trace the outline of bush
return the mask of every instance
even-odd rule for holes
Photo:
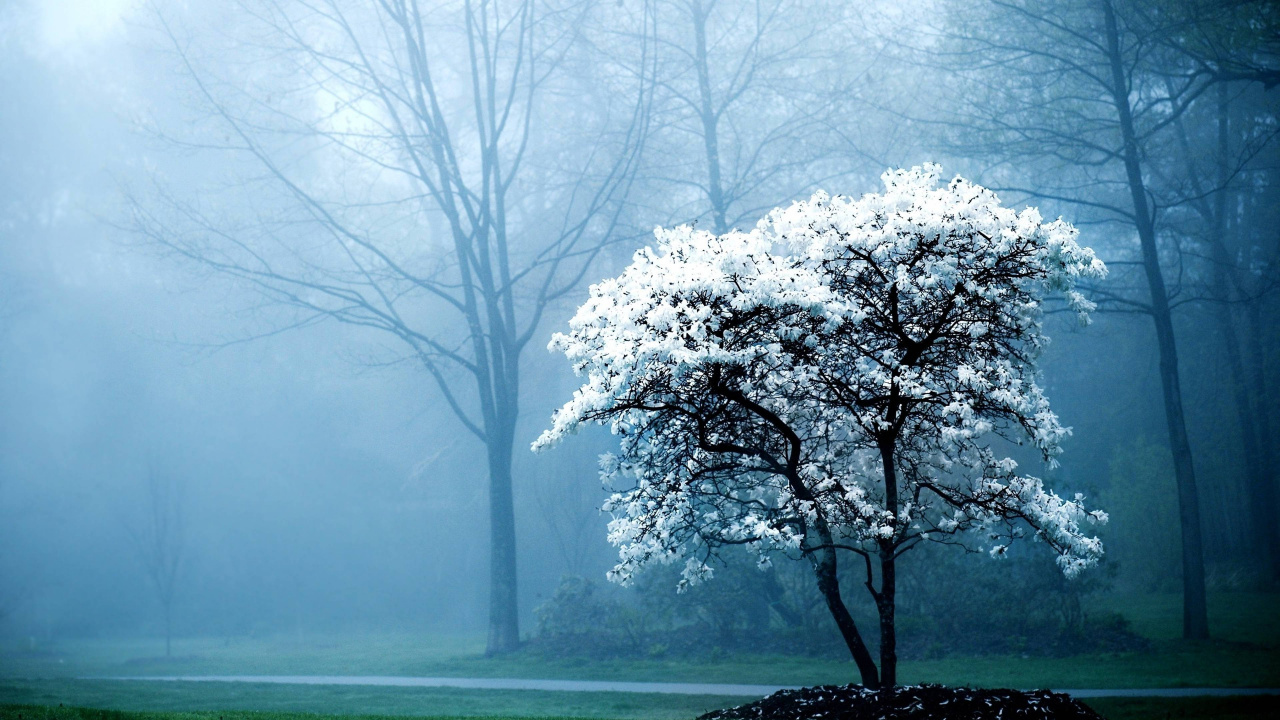
[[[919,659],[958,655],[1016,654],[1044,656],[1062,656],[1090,652],[1144,649],[1148,642],[1132,631],[1126,619],[1114,613],[1094,614],[1085,613],[1085,597],[1109,587],[1114,570],[1106,566],[1070,581],[1033,546],[1023,546],[997,562],[980,555],[956,553],[950,548],[920,547],[919,552],[936,554],[923,562],[904,562],[900,580],[899,653],[903,658]]]
[[[716,567],[714,579],[676,594],[677,569],[656,570],[641,576],[634,589],[622,589],[578,577],[566,577],[552,597],[536,610],[538,634],[529,643],[534,650],[557,657],[713,659],[731,653],[781,654],[846,659],[847,651],[803,563],[781,563],[761,572],[747,555]],[[1140,649],[1147,645],[1119,614],[1086,614],[1083,599],[1111,582],[1104,570],[1070,581],[1033,545],[998,561],[944,547],[920,547],[899,564],[898,652],[902,659],[932,659],[955,655],[1019,654],[1055,656]],[[873,648],[879,639],[875,609],[862,589],[861,565],[845,562],[842,583],[850,610]]]
[[[537,634],[532,643],[552,655],[575,655],[596,658],[639,656],[646,646],[638,612],[603,591],[597,583],[580,577],[569,576],[564,578],[552,597],[536,609]]]

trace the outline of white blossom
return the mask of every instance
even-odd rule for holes
[[[687,226],[656,230],[657,247],[641,249],[620,276],[592,285],[589,298],[549,347],[566,354],[583,383],[533,446],[541,449],[590,422],[608,424],[620,440],[620,453],[601,460],[602,476],[611,489],[609,541],[619,547],[619,561],[609,577],[626,583],[646,564],[685,561],[682,587],[710,577],[708,559],[725,546],[740,545],[760,554],[805,552],[819,526],[842,545],[871,552],[924,540],[980,544],[1017,537],[1025,526],[1057,552],[1063,572],[1071,576],[1099,561],[1103,546],[1082,527],[1106,521],[1106,513],[1086,509],[1082,496],[1063,499],[992,448],[995,437],[1027,440],[1052,466],[1070,429],[1061,426],[1036,378],[1035,359],[1047,341],[1040,326],[1045,295],[1058,292],[1084,323],[1093,307],[1074,287],[1078,279],[1103,276],[1105,268],[1066,222],[1004,207],[992,191],[959,178],[942,185],[937,165],[884,173],[885,192],[853,198],[821,194],[772,212],[751,231],[717,235]],[[886,451],[894,470],[896,505],[886,484]],[[993,558],[1006,551],[1002,543],[988,546]]]

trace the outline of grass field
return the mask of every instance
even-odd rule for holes
[[[1269,720],[1276,717],[1276,710],[1280,697],[1264,697],[1163,699],[1099,699],[1088,702],[1093,708],[1110,720]],[[0,720],[323,720],[333,716],[290,711],[263,712],[249,711],[127,711],[41,705],[0,705]],[[515,720],[520,716],[504,715],[476,715],[464,716],[437,715],[423,717],[432,720],[454,720],[459,717],[468,720]],[[370,714],[343,715],[343,720],[377,720],[394,716]],[[558,717],[585,720],[586,716],[546,716],[545,720],[554,720]],[[658,713],[642,715],[638,717],[667,717]]]
[[[163,647],[158,639],[92,639],[0,647],[0,679],[43,679],[116,676],[233,674],[238,675],[283,674],[388,675],[746,683],[801,685],[848,682],[855,676],[850,662],[790,656],[740,656],[704,662],[657,659],[602,661],[540,658],[524,652],[501,658],[484,659],[482,638],[401,633],[177,639],[172,660],[158,657]],[[1181,611],[1178,596],[1109,597],[1098,609],[1123,611],[1136,630],[1154,641],[1150,651],[1076,656],[1064,658],[995,656],[903,662],[899,671],[902,681],[1018,687],[1278,687],[1280,678],[1280,596],[1259,594],[1220,594],[1211,597],[1213,641],[1187,642],[1177,639]]]
[[[742,698],[640,694],[470,690],[442,688],[342,687],[203,683],[126,682],[78,678],[157,675],[276,674],[394,675],[745,683],[800,685],[849,682],[854,678],[851,663],[784,656],[750,656],[703,662],[652,660],[594,662],[545,659],[525,652],[497,659],[484,659],[480,639],[463,636],[396,634],[325,635],[178,639],[171,659],[156,657],[163,645],[156,639],[94,639],[31,644],[16,642],[0,649],[0,703],[176,712],[213,711],[265,711],[273,718],[295,713],[455,716],[645,718],[690,718],[711,709],[741,702]],[[1151,651],[1052,658],[1002,656],[907,662],[900,667],[901,681],[984,686],[1079,688],[1150,687],[1280,687],[1280,596],[1255,594],[1217,595],[1210,598],[1214,641],[1186,643],[1177,638],[1181,610],[1176,596],[1113,597],[1099,602],[1099,609],[1123,611],[1138,631],[1153,640]],[[1267,703],[1255,698],[1205,700],[1097,700],[1098,709],[1111,718],[1273,717],[1280,713],[1249,714]]]
[[[61,680],[0,685],[0,696],[7,702],[26,705],[99,707],[135,711],[269,711],[273,713],[318,713],[344,715],[423,716],[442,717],[475,716],[609,718],[620,720],[687,720],[708,711],[745,702],[746,698],[625,693],[602,693],[345,686],[293,686],[262,684],[78,681]]]

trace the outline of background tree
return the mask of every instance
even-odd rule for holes
[[[1098,294],[1102,309],[1149,314],[1154,326],[1167,431],[1177,486],[1182,543],[1183,631],[1186,638],[1208,637],[1200,493],[1188,431],[1174,320],[1174,309],[1188,300],[1168,278],[1182,278],[1183,251],[1164,223],[1167,209],[1187,202],[1186,177],[1172,183],[1162,182],[1160,158],[1175,157],[1177,123],[1223,76],[1201,56],[1188,51],[1188,35],[1206,31],[1214,23],[1230,23],[1233,3],[1215,4],[1191,26],[1176,5],[1132,0],[1108,0],[1071,4],[995,0],[978,5],[950,5],[939,43],[929,50],[949,74],[948,114],[936,124],[948,129],[946,147],[990,169],[984,178],[996,188],[1078,207],[1084,221],[1106,223],[1118,229],[1115,254],[1107,262],[1122,272]]]
[[[490,550],[489,653],[512,651],[519,643],[512,453],[521,396],[520,357],[550,305],[571,289],[615,234],[645,131],[648,97],[647,43],[632,45],[640,75],[622,86],[597,88],[581,103],[582,70],[597,60],[579,39],[609,23],[596,2],[526,0],[509,4],[464,0],[424,8],[415,0],[365,2],[265,0],[239,4],[251,21],[239,31],[247,47],[239,77],[215,77],[163,14],[156,18],[208,115],[198,127],[208,133],[179,140],[196,147],[216,146],[246,160],[228,203],[217,208],[211,194],[194,201],[159,188],[154,197],[134,201],[133,227],[179,258],[244,283],[293,313],[267,333],[330,319],[380,331],[427,372],[456,418],[485,447],[488,478]]]
[[[796,552],[810,560],[821,593],[868,688],[896,685],[896,563],[900,556],[923,541],[984,544],[1019,536],[1028,528],[1057,551],[1063,571],[1071,576],[1098,561],[1102,545],[1081,532],[1080,522],[1105,520],[1105,514],[1085,511],[1081,496],[1064,501],[998,453],[991,440],[1025,438],[1050,462],[1066,434],[1035,381],[1035,356],[1045,340],[1040,330],[1041,302],[1046,291],[1064,291],[1072,308],[1086,317],[1091,305],[1071,288],[1079,278],[1099,277],[1104,269],[1064,222],[1043,223],[1034,208],[1018,213],[1001,207],[993,193],[959,179],[938,189],[937,167],[885,173],[886,193],[855,200],[819,196],[773,213],[754,233],[717,235],[685,226],[658,233],[658,250],[642,249],[622,276],[600,283],[553,347],[564,351],[585,381],[534,447],[553,442],[587,422],[607,423],[621,439],[621,453],[603,471],[618,491],[605,508],[615,512],[608,537],[621,551],[612,578],[625,583],[643,566],[686,560],[683,584],[712,576],[708,561],[727,546],[743,545],[758,552],[764,565],[773,551]],[[879,671],[840,594],[838,550],[861,557],[880,619]],[[1007,545],[995,542],[988,551],[999,557]]]
[[[173,613],[179,579],[183,568],[185,540],[181,489],[170,476],[160,474],[152,470],[148,474],[145,486],[145,499],[142,507],[143,515],[141,523],[128,528],[139,561],[142,565],[162,611],[165,640],[165,658],[172,657]]]
[[[1196,294],[1209,303],[1227,370],[1225,381],[1233,403],[1248,497],[1250,534],[1255,538],[1269,579],[1280,578],[1280,531],[1273,519],[1280,513],[1272,464],[1270,419],[1266,410],[1268,387],[1266,376],[1254,359],[1265,336],[1254,319],[1268,296],[1276,290],[1275,274],[1265,270],[1275,264],[1275,248],[1253,230],[1262,213],[1255,207],[1241,213],[1239,194],[1248,202],[1255,191],[1250,186],[1266,185],[1266,167],[1273,161],[1274,151],[1270,148],[1279,131],[1265,118],[1245,109],[1232,123],[1232,101],[1248,107],[1249,88],[1232,89],[1229,81],[1219,81],[1214,91],[1176,120],[1177,149],[1185,165],[1162,174],[1165,182],[1176,182],[1181,169],[1187,202],[1169,207],[1167,224],[1190,245],[1189,253],[1197,263],[1187,274]]]
[[[893,143],[891,132],[876,137],[863,105],[876,44],[854,5],[823,0],[764,0],[746,3],[715,0],[661,0],[654,3],[654,36],[657,60],[653,133],[644,165],[645,193],[658,193],[649,204],[672,222],[704,221],[716,234],[758,219],[768,208],[841,178],[866,170],[870,156],[870,177],[883,170],[885,148]]]

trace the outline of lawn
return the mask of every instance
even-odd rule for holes
[[[1088,701],[1093,708],[1110,720],[1268,720],[1276,716],[1276,705],[1280,697],[1263,697],[1152,699],[1101,699]],[[128,711],[42,705],[0,705],[0,720],[325,720],[334,716],[286,710],[268,712],[232,710],[212,711],[191,710],[179,711]],[[658,718],[677,717],[690,718],[702,710],[692,708],[685,714],[669,714],[674,708],[650,708],[639,714],[611,715],[598,717],[619,718],[645,717]],[[521,715],[419,715],[425,720],[517,720]],[[404,717],[364,713],[343,715],[341,720],[377,720],[391,717],[400,720]],[[568,718],[580,720],[591,716],[573,715],[546,715],[543,719]],[[329,713],[340,712],[330,708]]]
[[[228,646],[219,641],[193,639],[175,643],[175,659],[156,658],[154,641],[88,641],[60,643],[39,654],[10,654],[0,661],[0,677],[12,679],[221,674],[386,675],[464,677],[518,677],[560,679],[750,683],[755,684],[802,685],[851,682],[854,678],[852,663],[791,656],[747,656],[700,662],[655,659],[599,661],[542,658],[527,654],[485,660],[480,643],[435,636],[361,635],[314,638],[307,642],[269,638],[237,641]],[[1226,641],[1195,643],[1157,640],[1151,651],[1055,658],[998,656],[903,662],[899,674],[905,683],[932,682],[955,685],[1031,687],[1280,687],[1280,655],[1274,646]]]
[[[163,645],[156,639],[92,639],[0,646],[0,679],[100,677],[152,675],[279,674],[388,675],[746,683],[796,685],[850,682],[854,676],[852,663],[794,656],[733,656],[697,662],[667,659],[595,661],[545,658],[528,653],[489,659],[483,658],[483,639],[474,636],[397,633],[361,633],[219,638],[183,638],[175,641],[174,658],[157,657]],[[1150,651],[1086,655],[1062,658],[997,656],[902,662],[899,675],[906,683],[929,682],[957,685],[1078,688],[1211,686],[1216,687],[1280,687],[1280,595],[1237,593],[1211,596],[1211,620],[1215,640],[1188,643],[1177,638],[1181,611],[1177,595],[1110,597],[1096,601],[1096,610],[1124,612],[1136,630],[1153,640]]]
[[[685,720],[711,710],[744,702],[744,698],[655,694],[562,692],[361,686],[296,686],[244,683],[127,682],[58,680],[0,683],[0,702],[28,705],[97,707],[122,710],[175,712],[212,711],[265,711],[272,713],[317,713],[347,715],[474,717],[478,716],[608,718],[620,720]]]
[[[691,718],[707,710],[739,702],[741,698],[644,694],[498,691],[439,688],[343,687],[202,683],[127,682],[81,679],[144,675],[279,674],[388,675],[745,683],[800,685],[850,682],[854,675],[851,663],[789,656],[744,656],[701,662],[661,659],[594,662],[543,658],[527,652],[494,659],[483,658],[481,640],[472,636],[363,633],[359,634],[178,639],[171,659],[156,657],[163,644],[155,639],[87,639],[52,643],[12,642],[0,648],[0,703],[81,706],[138,711],[269,711],[275,713],[381,714],[386,715],[648,718]],[[1123,611],[1137,630],[1153,640],[1149,651],[1056,658],[1011,656],[952,658],[902,663],[899,676],[904,683],[932,682],[953,685],[1072,688],[1156,687],[1280,687],[1280,596],[1258,594],[1218,594],[1211,597],[1212,642],[1185,642],[1177,638],[1180,616],[1177,596],[1112,597],[1097,601],[1096,609]],[[1225,700],[1097,700],[1098,709],[1116,718],[1171,717],[1261,717],[1247,714],[1262,700],[1244,698]]]

